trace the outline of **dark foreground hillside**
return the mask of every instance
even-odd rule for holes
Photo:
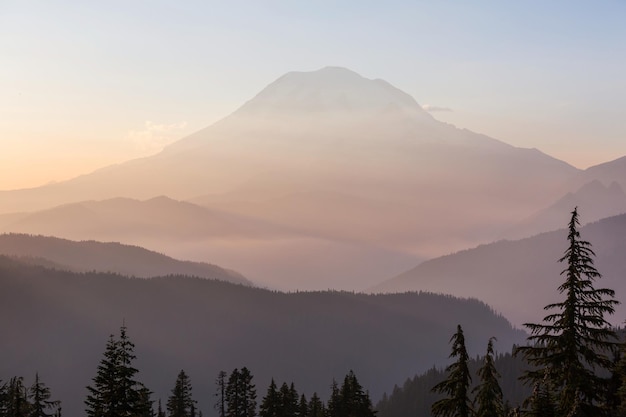
[[[293,381],[300,392],[310,395],[316,390],[322,398],[327,397],[333,377],[340,378],[352,368],[375,402],[386,391],[407,377],[447,363],[448,341],[457,324],[461,324],[466,332],[468,349],[472,355],[481,354],[489,337],[496,336],[502,348],[523,340],[523,334],[481,302],[425,293],[370,295],[339,292],[279,293],[216,281],[178,276],[145,279],[132,279],[113,274],[64,272],[20,263],[10,258],[0,256],[0,380],[19,374],[31,380],[36,372],[51,387],[54,397],[63,401],[63,414],[70,417],[82,415],[86,388],[95,374],[109,335],[125,323],[131,340],[135,343],[140,380],[155,392],[153,399],[166,399],[180,370],[184,369],[191,379],[195,396],[205,416],[214,415],[214,380],[220,370],[230,371],[236,367],[247,366],[253,373],[260,399],[272,376],[278,381]]]
[[[444,397],[440,394],[432,392],[433,387],[448,377],[443,368],[437,368],[433,367],[426,372],[408,379],[400,386],[396,385],[390,393],[385,393],[382,400],[376,405],[377,417],[403,417],[407,416],[420,417],[426,417],[431,416],[432,403]],[[500,375],[499,384],[502,389],[504,401],[509,408],[520,407],[531,394],[531,388],[518,379],[527,367],[520,356],[513,356],[509,353],[498,355],[495,359],[495,366]],[[474,358],[469,361],[469,367],[472,377],[472,390],[480,381],[476,371],[483,365],[483,358]]]

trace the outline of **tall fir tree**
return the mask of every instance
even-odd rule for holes
[[[307,417],[308,411],[308,403],[305,395],[303,393],[300,397],[300,400],[298,406],[297,416],[300,417]]]
[[[316,392],[314,392],[308,404],[307,417],[324,417],[326,414],[326,410],[324,404]]]
[[[473,390],[476,394],[474,402],[476,406],[475,417],[504,417],[503,394],[499,382],[500,376],[495,366],[494,357],[493,342],[495,338],[490,338],[487,347],[487,352],[483,360],[483,366],[477,371],[480,382]]]
[[[182,369],[178,375],[173,389],[167,403],[167,408],[169,417],[192,417],[195,413],[195,402],[192,397],[192,387],[190,379]]]
[[[333,379],[331,397],[328,404],[328,417],[373,417],[375,413],[368,393],[364,391],[354,372],[351,369],[345,377],[341,387],[338,387]]]
[[[228,374],[223,370],[218,373],[216,380],[216,391],[215,395],[217,399],[213,407],[218,411],[218,417],[226,417],[226,398],[225,394],[226,392],[227,378]]]
[[[24,386],[23,377],[14,377],[9,380],[6,392],[6,396],[4,412],[7,417],[28,417],[30,412],[30,404],[27,395],[27,388]]]
[[[279,393],[280,400],[279,417],[292,417],[296,415],[298,408],[298,394],[293,383],[289,386],[285,381],[281,386]]]
[[[253,377],[248,369],[245,367],[240,370],[234,369],[229,377],[225,391],[226,413],[226,417],[254,417],[256,414],[256,390],[252,381]]]
[[[50,400],[51,396],[50,389],[45,384],[40,381],[38,372],[36,373],[34,382],[29,389],[28,394],[31,404],[29,417],[51,417],[56,415],[60,407],[60,401],[56,401]]]
[[[265,396],[262,400],[260,406],[259,417],[279,417],[281,402],[280,396],[275,382],[273,378],[272,379],[270,385]]]
[[[341,398],[339,388],[337,383],[334,378],[331,385],[331,394],[329,399],[327,403],[327,410],[326,408],[327,417],[341,417]]]
[[[616,349],[616,334],[604,317],[613,313],[617,302],[614,298],[614,291],[606,288],[596,289],[593,282],[601,276],[594,266],[594,254],[590,243],[580,239],[578,210],[574,208],[568,227],[568,247],[559,262],[566,262],[566,267],[560,274],[565,276],[565,280],[557,289],[565,297],[564,301],[546,306],[546,310],[555,311],[544,318],[542,324],[528,323],[524,325],[532,332],[528,339],[530,345],[518,347],[517,352],[522,353],[524,358],[535,368],[526,372],[523,378],[533,384],[541,382],[547,374],[549,385],[553,388],[558,415],[577,417],[587,416],[592,417],[606,415],[607,378],[603,375],[611,368],[612,362],[608,355]]]
[[[448,376],[445,380],[435,385],[431,391],[446,395],[446,398],[442,398],[433,404],[431,410],[434,417],[470,417],[473,411],[469,395],[469,388],[472,380],[468,366],[469,358],[465,344],[465,340],[462,328],[459,324],[457,330],[450,340],[452,347],[451,358],[458,358],[455,362],[449,365],[446,369]]]
[[[89,417],[141,417],[150,412],[146,408],[150,401],[146,401],[146,396],[150,397],[147,388],[135,379],[138,370],[131,365],[135,358],[134,351],[134,345],[129,339],[126,332],[127,328],[123,325],[120,329],[120,336],[117,340],[111,334],[106,346],[103,358],[98,366],[96,375],[93,379],[93,384],[87,387],[88,395],[85,401],[86,407],[86,412]]]

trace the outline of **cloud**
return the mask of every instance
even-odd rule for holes
[[[136,150],[144,154],[153,153],[160,151],[167,145],[178,139],[187,126],[187,121],[182,121],[177,123],[165,124],[158,124],[151,121],[144,121],[144,129],[129,131],[127,135],[134,145]]]
[[[454,111],[450,108],[446,107],[441,107],[428,104],[425,104],[421,106],[425,111],[430,112],[450,112]]]

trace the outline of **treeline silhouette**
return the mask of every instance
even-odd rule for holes
[[[179,373],[169,396],[164,403],[161,398],[155,401],[149,388],[139,380],[139,370],[134,367],[135,358],[134,344],[128,336],[126,326],[121,326],[119,337],[111,335],[91,383],[87,388],[88,393],[84,401],[86,414],[90,417],[202,417],[204,412],[197,407],[197,402],[194,398],[191,380],[183,369]],[[215,382],[214,407],[220,417],[334,417],[374,417],[375,413],[369,395],[360,384],[354,372],[350,370],[340,385],[333,379],[331,387],[331,394],[327,401],[322,401],[315,391],[308,400],[304,393],[300,394],[293,383],[283,382],[279,389],[273,378],[265,396],[257,403],[257,392],[252,373],[247,367],[233,369],[230,374],[220,370]],[[0,382],[0,417],[62,417],[61,401],[51,400],[51,391],[39,378],[37,373],[34,383],[28,388],[21,377],[13,377],[6,383]]]

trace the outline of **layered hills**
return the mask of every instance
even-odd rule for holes
[[[418,290],[447,293],[460,297],[478,297],[517,325],[527,322],[539,322],[547,313],[542,308],[548,304],[562,300],[562,296],[558,294],[557,288],[562,284],[563,278],[560,274],[566,266],[558,262],[567,247],[567,230],[561,229],[523,239],[512,241],[505,240],[483,245],[426,261],[411,269],[372,288],[372,292],[397,292]],[[596,282],[596,288],[609,288],[615,290],[617,300],[623,302],[616,307],[616,313],[610,320],[616,325],[621,324],[626,316],[626,280],[626,265],[623,254],[626,243],[626,213],[592,223],[580,228],[581,238],[590,242],[597,256],[594,264],[603,277]],[[563,220],[567,221],[567,216],[563,216]]]
[[[0,254],[10,256],[28,264],[52,267],[56,269],[77,272],[110,272],[133,277],[146,278],[155,276],[176,275],[183,275],[218,280],[247,285],[253,284],[242,275],[232,270],[228,270],[215,265],[204,263],[178,260],[140,247],[120,244],[113,242],[81,241],[74,241],[47,236],[19,234],[1,234],[0,239]]]
[[[352,368],[375,400],[397,382],[431,367],[447,363],[449,337],[460,323],[465,330],[468,348],[473,356],[483,352],[487,338],[497,336],[500,347],[523,341],[525,335],[480,301],[423,293],[388,295],[370,295],[341,292],[280,293],[220,281],[178,276],[132,279],[109,273],[73,273],[24,263],[12,258],[0,256],[0,325],[3,330],[0,375],[38,375],[52,388],[55,398],[63,400],[63,415],[80,415],[88,384],[94,376],[109,334],[116,333],[123,322],[129,327],[128,334],[136,346],[138,377],[155,393],[154,398],[166,399],[181,368],[191,377],[199,409],[207,413],[214,404],[215,378],[220,370],[231,371],[246,365],[253,373],[258,394],[262,395],[272,376],[278,381],[294,381],[298,390],[310,396],[315,390],[326,399],[332,378],[340,378]]]

